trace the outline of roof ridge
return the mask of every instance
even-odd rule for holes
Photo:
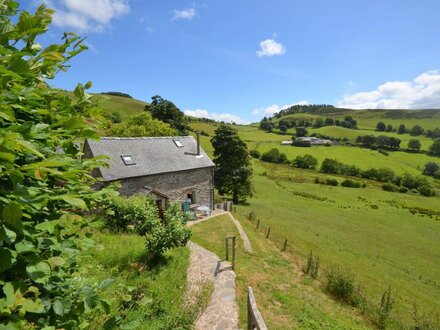
[[[104,140],[139,140],[158,139],[176,139],[189,138],[193,138],[195,137],[189,135],[187,136],[169,136],[151,137],[102,137],[99,139]]]

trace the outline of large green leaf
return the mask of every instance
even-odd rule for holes
[[[35,229],[46,231],[50,233],[53,233],[58,225],[59,224],[59,220],[54,220],[50,221],[47,221],[40,223],[34,227],[37,228]]]
[[[73,206],[76,207],[83,209],[86,209],[87,207],[83,199],[80,198],[67,195],[66,195],[59,197],[63,200]]]
[[[35,301],[28,299],[25,300],[25,301],[21,303],[22,309],[24,311],[32,313],[40,313],[44,312],[44,306],[41,301],[40,299],[39,299]]]
[[[39,262],[38,264],[32,265],[27,266],[26,269],[28,276],[33,280],[38,283],[45,283],[50,275],[51,273],[50,265],[48,263],[44,262]]]
[[[22,224],[21,220],[22,216],[22,212],[21,208],[19,204],[14,202],[7,205],[3,208],[2,214],[2,218],[5,222],[18,229],[22,229]]]
[[[15,251],[19,254],[28,252],[35,251],[36,247],[34,246],[32,242],[27,241],[23,240],[16,244],[15,245]]]
[[[10,268],[15,261],[15,259],[12,253],[9,249],[1,247],[0,248],[0,272],[6,271],[6,270]]]
[[[71,309],[72,304],[71,304],[70,300],[66,299],[62,300],[55,300],[52,305],[52,307],[54,311],[54,313],[61,316],[69,313]]]

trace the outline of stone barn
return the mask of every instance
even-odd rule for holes
[[[110,157],[108,168],[100,168],[94,175],[102,178],[103,186],[116,181],[121,184],[119,191],[121,195],[147,194],[155,199],[160,213],[171,203],[176,202],[180,204],[188,201],[192,208],[199,206],[208,206],[210,210],[214,208],[214,164],[200,146],[197,137],[197,141],[191,136],[183,136],[179,137],[144,137],[136,138],[114,137],[104,137],[99,141],[86,140],[84,147],[84,157],[88,158],[103,155]]]

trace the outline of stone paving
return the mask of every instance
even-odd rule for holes
[[[238,307],[235,298],[235,272],[233,271],[229,262],[223,261],[215,254],[192,242],[189,243],[190,253],[190,264],[187,275],[188,281],[188,291],[190,292],[201,289],[198,287],[207,281],[213,281],[214,289],[209,305],[196,322],[195,329],[199,330],[214,329],[212,330],[234,329],[238,329]]]

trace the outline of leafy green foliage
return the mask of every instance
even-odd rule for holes
[[[261,160],[266,162],[275,163],[285,163],[287,160],[287,158],[285,154],[280,152],[277,148],[273,148],[267,152],[263,153],[261,157]]]
[[[318,277],[320,261],[319,258],[320,257],[312,254],[314,253],[310,252],[308,256],[306,265],[303,268],[304,273],[309,275],[311,278],[315,279]]]
[[[354,278],[348,271],[343,271],[337,268],[333,268],[328,271],[326,275],[327,277],[326,290],[331,296],[340,301],[351,306],[355,307],[360,306],[364,299],[360,291],[360,288],[356,286]]]
[[[170,136],[177,135],[177,131],[168,124],[163,122],[160,120],[152,118],[150,113],[145,112],[141,114],[131,118],[126,122],[121,123],[112,125],[106,132],[107,136],[130,137],[155,136]]]
[[[246,144],[239,137],[236,130],[231,127],[225,125],[221,125],[215,130],[215,136],[210,140],[214,149],[215,176],[215,186],[221,195],[228,194],[232,195],[234,203],[237,203],[241,200],[245,200],[248,196],[253,196],[253,187],[251,179],[252,175],[252,170],[249,153]]]
[[[261,154],[258,150],[254,149],[250,151],[250,156],[256,159],[260,159],[261,155]]]
[[[146,196],[139,195],[130,197],[116,197],[111,199],[107,205],[105,218],[106,226],[114,232],[127,232],[132,227],[137,234],[146,237],[146,247],[148,259],[152,259],[160,255],[167,250],[171,248],[185,245],[190,237],[190,230],[185,226],[189,215],[180,211],[177,203],[171,206],[164,212],[164,219],[160,219],[157,207],[152,199]]]
[[[295,167],[307,169],[315,169],[318,163],[317,159],[314,157],[308,154],[303,155],[305,156],[298,156],[293,160],[292,165]]]
[[[95,181],[90,174],[92,170],[105,164],[103,159],[83,159],[74,142],[86,138],[98,138],[96,130],[100,118],[90,96],[85,90],[91,87],[91,83],[76,86],[73,100],[64,93],[51,88],[44,80],[54,78],[57,72],[66,70],[66,62],[86,48],[75,34],[64,33],[63,43],[51,45],[42,49],[35,39],[47,30],[53,12],[42,5],[36,11],[35,16],[22,10],[17,18],[18,4],[14,1],[3,1],[0,7],[1,52],[0,61],[0,236],[0,284],[0,327],[15,328],[52,326],[58,328],[75,329],[85,325],[88,312],[99,306],[107,310],[108,304],[97,295],[98,286],[87,285],[83,279],[76,276],[77,271],[78,253],[93,245],[92,239],[78,235],[78,228],[87,226],[88,222],[81,215],[83,211],[92,210],[108,197],[110,189],[94,191],[90,188]]]
[[[419,140],[417,139],[410,139],[408,143],[408,149],[410,149],[414,151],[419,151],[421,147],[421,144]]]
[[[188,128],[186,120],[184,114],[180,109],[176,107],[173,102],[163,99],[161,96],[157,95],[152,97],[152,103],[145,105],[145,111],[151,113],[152,117],[168,124],[173,128],[178,131],[180,135],[187,135]]]
[[[436,138],[433,143],[429,148],[430,153],[431,155],[440,156],[440,138]]]

